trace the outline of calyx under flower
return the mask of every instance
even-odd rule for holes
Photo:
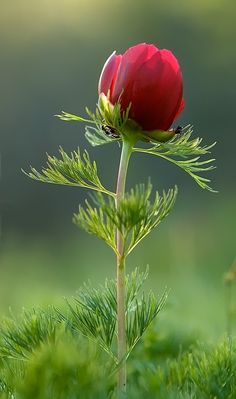
[[[129,138],[143,141],[148,142],[164,142],[168,141],[176,135],[181,133],[182,128],[179,126],[175,129],[171,129],[166,131],[158,129],[149,131],[144,130],[134,121],[128,117],[129,111],[131,104],[130,105],[125,113],[121,111],[121,107],[118,101],[114,106],[109,100],[109,95],[107,96],[102,92],[99,97],[98,104],[98,111],[102,118],[103,123],[101,127],[104,133],[110,137],[119,138],[125,137]]]

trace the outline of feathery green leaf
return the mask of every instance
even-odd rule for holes
[[[55,329],[56,327],[55,316],[51,310],[45,311],[32,309],[32,311],[24,311],[20,318],[13,317],[10,319],[4,319],[1,324],[0,333],[0,358],[24,359],[28,357],[31,352],[43,342],[48,341],[54,341],[55,337]]]
[[[59,320],[64,322],[69,329],[73,332],[80,332],[85,336],[93,340],[97,340],[102,348],[110,355],[117,365],[116,354],[114,350],[114,339],[117,335],[117,315],[116,282],[113,280],[106,280],[105,285],[98,288],[91,287],[91,284],[85,284],[73,299],[73,301],[67,301],[68,307],[68,315],[58,311]],[[152,321],[160,311],[166,299],[166,293],[164,293],[160,300],[156,299],[152,292],[145,294],[140,292],[143,284],[147,277],[148,269],[141,274],[136,268],[135,271],[126,277],[126,299],[125,303],[127,326],[128,348],[127,355],[128,357],[132,350]]]
[[[86,200],[86,210],[80,205],[78,214],[74,214],[73,221],[80,227],[87,231],[88,233],[93,234],[103,240],[117,253],[116,246],[116,232],[117,228],[121,232],[124,239],[125,249],[125,255],[130,254],[137,244],[153,230],[169,213],[174,205],[177,193],[177,186],[161,196],[157,192],[154,199],[153,204],[150,200],[150,196],[152,191],[152,184],[149,182],[146,188],[143,184],[137,186],[129,192],[122,198],[117,209],[115,199],[109,198],[107,201],[101,193],[97,193],[92,197],[95,207],[94,207]]]
[[[174,164],[179,167],[191,176],[201,188],[206,189],[212,192],[216,192],[209,185],[210,180],[199,175],[199,173],[206,172],[213,170],[216,167],[212,165],[208,166],[216,159],[210,159],[199,161],[200,157],[210,153],[210,150],[216,143],[206,146],[201,146],[202,139],[198,138],[190,139],[193,131],[191,126],[187,125],[183,130],[183,131],[180,135],[176,135],[169,141],[165,143],[159,143],[147,149],[141,148],[134,148],[133,151],[154,155],[158,156]]]
[[[136,297],[133,305],[127,313],[126,321],[127,343],[127,357],[141,338],[148,327],[163,307],[166,301],[167,297],[167,292],[164,292],[162,296],[159,300],[155,297],[152,291],[147,294],[142,293],[140,300]]]
[[[60,146],[60,151],[61,159],[48,155],[47,167],[42,169],[42,172],[38,172],[35,168],[31,167],[31,172],[27,173],[23,171],[26,175],[35,180],[48,183],[72,186],[76,187],[77,186],[88,188],[97,191],[105,193],[113,197],[115,194],[106,189],[102,184],[98,176],[96,162],[91,160],[87,150],[81,155],[79,150],[71,152],[69,156]]]
[[[100,207],[92,207],[87,200],[85,201],[86,209],[84,209],[80,204],[79,208],[79,212],[73,216],[73,222],[81,228],[90,234],[96,235],[96,236],[104,241],[112,248],[115,253],[117,252],[116,247],[116,229],[112,219],[103,211],[102,203],[103,204],[105,203],[101,194],[95,197],[100,200]],[[113,210],[113,199],[109,198],[108,202]]]
[[[55,116],[64,121],[69,121],[86,122],[92,123],[94,122],[90,119],[86,119],[82,117],[78,116],[74,114],[68,113],[64,111],[62,111],[61,114],[55,115]]]

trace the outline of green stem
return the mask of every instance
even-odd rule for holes
[[[226,324],[226,330],[228,338],[230,338],[232,333],[232,281],[230,281],[226,283]]]
[[[125,265],[124,242],[123,236],[121,231],[117,230],[117,300],[117,322],[118,328],[117,343],[118,361],[119,365],[118,374],[118,378],[117,385],[119,398],[126,392],[126,334],[125,311]],[[133,143],[124,139],[123,144],[120,161],[118,176],[117,180],[116,199],[116,207],[118,207],[120,202],[123,197],[125,192],[125,188],[127,172],[130,156],[132,152]]]

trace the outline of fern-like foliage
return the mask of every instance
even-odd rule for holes
[[[86,209],[80,206],[78,214],[74,214],[74,222],[80,227],[102,239],[116,252],[116,228],[122,233],[125,245],[125,255],[130,254],[137,244],[153,230],[170,212],[175,202],[177,191],[177,187],[166,192],[161,196],[157,192],[153,202],[149,201],[152,190],[152,184],[149,182],[146,188],[143,184],[137,186],[128,193],[126,193],[124,197],[120,202],[117,209],[114,198],[105,199],[103,195],[99,193],[92,197],[96,207],[91,205],[86,200]]]
[[[90,119],[88,119],[72,114],[62,111],[60,115],[55,115],[60,119],[64,121],[72,121],[89,123],[91,125],[87,125],[85,129],[85,136],[86,138],[92,146],[96,146],[110,143],[116,141],[121,141],[121,135],[128,120],[129,110],[130,112],[130,105],[125,111],[121,111],[121,107],[119,102],[113,106],[104,95],[101,95],[95,111],[94,113],[86,107],[86,112]]]
[[[169,141],[165,143],[158,143],[147,149],[141,148],[134,148],[134,151],[158,156],[174,164],[179,167],[191,176],[201,188],[206,189],[210,191],[215,192],[209,185],[210,180],[201,176],[201,172],[207,172],[212,170],[216,167],[210,164],[216,159],[209,159],[200,161],[200,157],[210,153],[210,150],[216,143],[206,146],[201,146],[202,140],[199,138],[191,139],[192,131],[193,133],[192,127],[189,125],[185,127],[180,135],[176,135]]]
[[[128,193],[125,196],[121,201],[114,218],[116,226],[123,235],[126,248],[126,255],[130,254],[131,252],[141,240],[149,234],[154,228],[158,226],[163,219],[169,214],[174,205],[177,193],[177,187],[170,189],[167,193],[163,191],[162,197],[157,191],[153,202],[150,201],[150,197],[152,190],[152,186],[150,181],[146,188],[143,184],[137,186]],[[109,215],[111,207],[107,208],[107,212]]]
[[[89,115],[91,119],[86,119],[82,117],[63,111],[58,115],[56,115],[60,120],[68,122],[72,121],[89,123],[91,125],[86,125],[85,130],[85,136],[89,143],[93,146],[97,146],[110,143],[114,141],[118,141],[121,138],[117,138],[110,135],[107,135],[104,129],[103,130],[104,121],[98,113],[99,119],[89,110],[86,107],[86,110]]]
[[[173,362],[169,363],[169,369],[166,375],[166,386],[176,386],[179,390],[188,391],[192,393],[194,398],[212,398],[233,399],[236,395],[236,358],[235,343],[228,339],[224,339],[219,345],[205,349],[201,343],[190,353],[186,353]]]
[[[77,331],[89,338],[97,340],[103,349],[108,353],[112,355],[112,349],[111,351],[112,342],[115,330],[116,320],[116,300],[114,291],[113,282],[112,282],[110,287],[107,281],[104,287],[95,288],[88,284],[84,284],[83,288],[78,292],[77,296],[73,298],[73,303],[67,302],[69,310],[69,315],[66,315],[59,311],[58,312],[59,320],[65,322],[67,327],[73,332]]]
[[[113,221],[107,214],[104,210],[103,207],[106,203],[102,195],[97,195],[96,198],[94,196],[93,199],[97,204],[99,200],[98,207],[93,207],[87,200],[85,201],[86,209],[84,209],[80,204],[79,208],[79,212],[73,216],[73,222],[81,228],[90,234],[96,235],[96,236],[104,241],[112,248],[115,253],[117,253],[116,244],[116,232],[115,225]],[[108,203],[114,210],[115,201],[111,198],[109,198]]]
[[[104,105],[103,101],[100,101],[96,108],[95,113],[91,112],[87,107],[86,111],[95,125],[97,127],[86,126],[85,133],[86,138],[92,146],[96,146],[105,144],[121,140],[121,135],[128,120],[129,111],[131,110],[129,106],[124,113],[121,110],[120,104],[118,103],[113,106],[113,105],[107,102]]]
[[[32,351],[42,343],[48,341],[55,341],[55,333],[56,327],[55,316],[50,310],[46,311],[38,310],[39,311],[33,309],[32,311],[24,311],[20,318],[13,317],[2,321],[0,331],[0,358],[22,359],[26,359]]]
[[[148,276],[149,271],[149,267],[147,266],[145,271],[141,272],[140,271],[137,267],[128,275],[126,277],[126,299],[125,297],[126,303],[126,311],[128,312],[133,310],[133,306],[137,297],[145,282]],[[116,290],[116,286],[114,286],[114,290]]]
[[[87,122],[91,123],[92,121],[91,119],[87,119],[74,114],[69,113],[64,111],[62,111],[61,114],[55,115],[57,117],[61,120],[64,121],[70,121],[83,122]]]
[[[208,397],[218,397],[233,398],[234,395],[230,396],[231,392],[236,388],[235,384],[236,380],[235,375],[236,370],[235,359],[235,347],[233,352],[233,346],[229,339],[222,342],[223,343],[212,351],[205,351],[205,354],[199,347],[193,357],[194,367],[192,370],[191,376],[198,389]]]
[[[105,188],[102,184],[98,176],[96,162],[91,160],[87,150],[81,155],[79,150],[71,152],[69,156],[60,146],[60,151],[61,159],[56,158],[58,157],[48,155],[47,167],[43,168],[42,172],[38,172],[35,168],[31,167],[31,172],[25,174],[35,180],[48,183],[72,186],[78,186],[87,188],[105,193],[114,197],[114,194]]]
[[[102,348],[110,355],[117,365],[116,354],[114,350],[114,340],[117,335],[117,315],[116,282],[113,280],[107,280],[104,286],[97,288],[92,287],[90,284],[85,284],[73,301],[67,301],[68,307],[68,311],[67,315],[57,310],[59,319],[64,322],[69,329],[73,332],[80,332],[85,336],[93,340],[97,340]],[[140,293],[143,284],[147,276],[148,270],[140,274],[136,268],[135,271],[126,277],[126,300],[125,304],[126,312],[127,346],[127,358],[132,350],[143,335],[146,330],[161,309],[166,299],[166,293],[164,293],[160,300],[156,298],[151,291],[146,294],[144,292]]]
[[[115,136],[115,137],[106,133],[105,130],[106,128],[99,124],[95,127],[87,125],[85,127],[85,136],[87,140],[93,147],[111,143],[114,142],[119,142],[121,139]]]
[[[127,337],[127,356],[129,355],[135,346],[141,338],[148,327],[160,311],[164,305],[166,301],[167,297],[167,292],[164,292],[161,298],[158,301],[154,294],[150,291],[148,295],[145,295],[143,292],[140,299],[135,298],[133,305],[129,312],[127,314],[127,323],[126,327]]]
[[[128,395],[129,399],[151,399],[156,398],[158,392],[158,399],[236,399],[236,352],[235,339],[225,339],[219,343],[210,344],[196,344],[196,338],[189,342],[189,336],[181,335],[181,340],[176,343],[176,334],[179,329],[168,329],[168,333],[160,336],[155,328],[150,335],[145,337],[145,344],[139,347],[129,364],[129,379],[130,383]],[[77,334],[71,334],[70,330],[60,329],[60,338],[53,342],[45,342],[30,354],[29,358],[23,360],[7,359],[0,360],[0,399],[73,399],[78,398],[89,399],[93,398],[100,399],[116,397],[114,386],[113,361],[107,358],[97,345]],[[160,357],[160,351],[164,355]]]

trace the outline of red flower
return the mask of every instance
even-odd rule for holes
[[[125,110],[131,102],[131,109],[129,115],[130,119],[134,120],[145,131],[160,130],[168,131],[174,121],[184,108],[182,75],[179,63],[171,51],[164,49],[160,50],[153,45],[143,43],[129,48],[123,55],[116,55],[115,52],[109,57],[104,66],[99,80],[98,93],[108,95],[111,103],[114,104],[119,100],[121,105],[121,109]]]

